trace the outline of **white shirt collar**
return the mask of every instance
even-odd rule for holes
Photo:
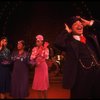
[[[80,36],[76,35],[73,35],[73,38],[76,40],[80,41]]]
[[[80,41],[80,36],[78,35],[73,35],[73,38],[76,40]]]

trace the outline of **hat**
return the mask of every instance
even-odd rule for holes
[[[76,16],[72,16],[74,17],[69,18],[66,23],[67,23],[67,25],[71,28],[73,24],[77,21],[81,21],[79,17],[78,19]]]
[[[44,39],[45,38],[41,35],[37,35],[36,38],[38,40],[43,41]]]

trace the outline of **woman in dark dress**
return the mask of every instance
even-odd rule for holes
[[[21,41],[18,41],[17,47],[17,51],[13,52],[12,55],[11,59],[13,60],[13,69],[11,83],[11,96],[15,98],[26,98],[24,97],[28,96],[28,86],[29,88],[28,84],[29,80],[29,76],[28,61],[28,53],[24,50],[25,46],[25,44],[23,40],[19,40]]]
[[[10,63],[10,50],[6,47],[7,45],[7,38],[5,37],[1,37],[0,42],[0,99],[5,99],[10,90],[10,80],[11,76]]]

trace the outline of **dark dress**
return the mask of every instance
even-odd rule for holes
[[[4,49],[0,51],[0,93],[3,93],[11,91],[10,90],[10,86],[11,72],[10,59],[10,50],[6,48],[4,48]]]
[[[29,85],[29,75],[28,60],[28,53],[24,51],[24,53],[20,56],[19,56],[17,51],[13,53],[12,56],[13,61],[14,65],[13,63],[13,69],[11,83],[11,96],[13,96],[15,98],[24,98],[24,97],[28,96],[28,91],[29,93],[28,89]]]

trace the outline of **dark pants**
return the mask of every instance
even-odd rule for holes
[[[88,70],[81,68],[79,69],[75,84],[74,85],[72,89],[71,90],[71,98],[87,98],[85,99],[92,98],[100,98],[100,68],[94,68],[96,67],[89,69]]]

